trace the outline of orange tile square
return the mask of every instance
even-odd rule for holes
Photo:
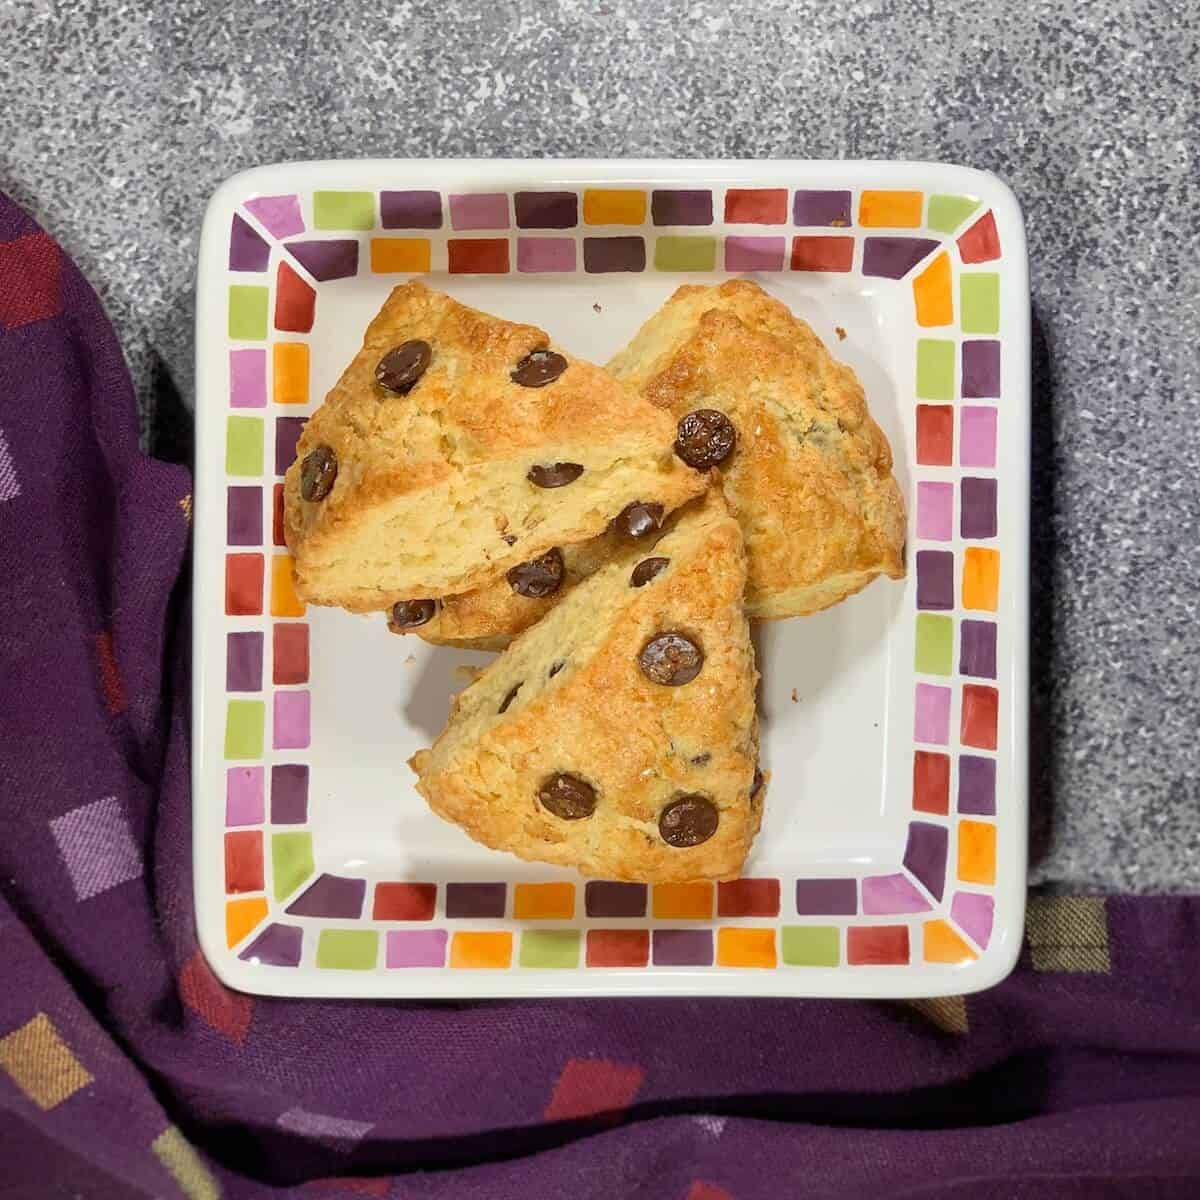
[[[305,614],[306,606],[296,594],[294,585],[293,560],[292,555],[273,555],[272,560],[271,603],[271,615],[279,617],[300,617]]]
[[[428,238],[398,238],[373,238],[370,242],[370,253],[371,271],[378,273],[428,273],[431,269],[431,244]]]
[[[986,611],[997,611],[998,605],[1000,554],[998,550],[972,546],[965,549],[962,576],[962,603],[965,608]]]
[[[307,404],[309,397],[309,348],[306,343],[278,342],[273,348],[272,397],[276,404]]]
[[[575,900],[575,885],[571,883],[553,883],[535,884],[517,884],[514,889],[514,918],[519,920],[542,919],[570,919],[574,916]]]
[[[718,929],[716,962],[719,966],[733,967],[774,968],[777,964],[777,958],[774,929],[727,926]]]
[[[464,931],[453,934],[450,952],[450,966],[454,968],[488,968],[493,969],[506,968],[511,965],[513,940],[510,932],[472,932]]]
[[[926,962],[952,964],[971,961],[978,956],[945,920],[930,920],[923,925],[923,955]]]
[[[226,926],[227,946],[232,947],[241,941],[260,923],[268,916],[268,904],[264,896],[230,901],[226,905]]]
[[[642,225],[646,216],[646,192],[639,190],[615,189],[586,189],[584,193],[583,216],[585,225]]]
[[[652,913],[655,918],[680,920],[710,920],[713,915],[714,889],[712,883],[702,882],[658,884],[652,890]]]
[[[917,324],[923,327],[936,327],[952,324],[954,319],[951,264],[948,253],[942,252],[935,257],[930,265],[913,280],[913,287]]]
[[[923,201],[923,193],[916,191],[866,190],[861,194],[859,212],[859,224],[868,227],[903,228],[918,228],[921,224]]]
[[[980,821],[961,820],[958,827],[958,878],[964,882],[985,885],[994,885],[996,872],[996,829],[994,825]]]

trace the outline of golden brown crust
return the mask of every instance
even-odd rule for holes
[[[778,618],[818,611],[861,589],[877,575],[904,576],[905,512],[887,439],[869,414],[862,388],[852,369],[835,361],[810,327],[751,281],[734,279],[714,287],[682,286],[609,364],[609,370],[639,388],[650,401],[678,418],[698,408],[716,408],[731,417],[739,440],[732,456],[722,464],[726,497],[744,532],[749,560],[748,612],[752,618]]]
[[[630,588],[627,564],[609,563],[572,591],[545,619],[522,635],[456,699],[449,724],[432,748],[411,759],[420,791],[434,810],[486,845],[529,859],[576,867],[586,875],[651,882],[737,877],[761,820],[762,792],[751,801],[758,739],[754,700],[757,673],[742,602],[746,571],[740,533],[716,491],[705,501],[688,509],[653,553],[671,559],[668,568],[641,588]],[[653,683],[641,671],[638,657],[647,640],[668,630],[683,632],[704,649],[700,674],[680,687]],[[664,807],[684,794],[702,794],[717,806],[720,818],[714,836],[692,848],[676,848],[663,841],[658,822]],[[595,788],[600,799],[592,816],[564,821],[538,803],[538,788],[557,771],[577,775]],[[521,687],[502,716],[498,708],[517,683]]]
[[[705,483],[673,458],[673,422],[601,369],[565,354],[569,367],[553,382],[541,388],[522,387],[509,377],[520,359],[551,344],[543,331],[480,313],[414,281],[396,288],[366,331],[362,348],[305,428],[285,481],[285,531],[295,559],[297,591],[308,602],[341,605],[356,611],[387,608],[397,600],[440,596],[470,589],[551,548],[596,536],[625,503],[641,495],[675,506],[701,490]],[[386,351],[413,338],[431,345],[433,361],[412,391],[401,397],[375,382],[375,367]],[[335,453],[339,470],[331,493],[321,502],[304,501],[299,492],[301,460],[318,445]],[[566,488],[539,489],[525,479],[531,465],[578,462],[585,472]]]

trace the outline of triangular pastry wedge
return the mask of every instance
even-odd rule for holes
[[[395,288],[366,331],[363,346],[304,429],[285,482],[285,537],[294,557],[296,591],[307,602],[369,612],[470,590],[561,547],[599,535],[625,506],[636,499],[673,508],[703,490],[707,483],[673,454],[674,425],[670,417],[601,369],[557,350],[542,330],[481,313],[415,281]]]
[[[636,563],[611,561],[576,587],[456,698],[448,725],[431,748],[411,759],[419,790],[436,812],[485,845],[529,859],[574,867],[587,876],[648,882],[736,878],[760,824],[764,786],[756,767],[758,747],[755,688],[758,676],[743,606],[745,561],[739,529],[716,490],[681,511],[670,532]]]

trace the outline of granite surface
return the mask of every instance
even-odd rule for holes
[[[243,3],[0,0],[0,187],[34,211],[99,289],[127,349],[152,446],[164,456],[186,456],[192,371],[192,292],[198,232],[207,197],[221,180],[244,167],[281,159],[368,156],[498,156],[865,157],[947,159],[997,171],[1018,193],[1028,221],[1034,308],[1033,880],[1052,884],[1125,890],[1194,889],[1200,882],[1200,554],[1200,381],[1198,9],[1190,0],[918,4],[897,0],[698,0],[570,0]]]

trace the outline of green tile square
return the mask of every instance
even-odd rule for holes
[[[231,760],[256,759],[262,757],[265,717],[265,703],[260,700],[232,700],[228,702],[224,748],[224,758]]]
[[[375,967],[378,955],[379,933],[373,930],[325,929],[319,933],[316,956],[317,968],[360,970],[370,970]]]
[[[961,275],[960,291],[961,325],[963,332],[975,334],[994,334],[999,332],[1000,314],[1000,275],[994,272],[974,272]]]
[[[953,621],[951,617],[920,612],[917,617],[914,668],[919,673],[949,676],[952,672],[953,650]]]
[[[932,230],[944,233],[953,233],[974,212],[980,207],[980,200],[969,196],[940,194],[930,196],[926,226]]]
[[[840,962],[840,929],[836,926],[788,926],[781,929],[781,956],[785,965],[837,967]]]
[[[656,269],[666,271],[711,271],[715,269],[716,257],[716,238],[709,236],[664,235],[656,239],[654,261]]]
[[[373,192],[339,191],[315,191],[313,195],[313,212],[315,228],[323,230],[372,230],[375,226],[375,198]]]
[[[522,933],[519,960],[522,967],[558,968],[573,968],[578,967],[581,935],[578,930],[527,930]]]
[[[271,852],[273,891],[276,900],[282,900],[291,894],[314,873],[315,869],[312,846],[312,834],[305,832],[287,832],[271,835]]]
[[[229,289],[228,310],[228,336],[233,339],[248,340],[261,340],[266,338],[268,330],[268,287],[262,286],[231,285]]]
[[[231,416],[227,422],[226,457],[226,473],[233,476],[261,476],[263,468],[264,424],[262,418]]]
[[[952,400],[954,396],[955,347],[954,341],[937,339],[919,339],[917,345],[916,391],[919,399]]]

